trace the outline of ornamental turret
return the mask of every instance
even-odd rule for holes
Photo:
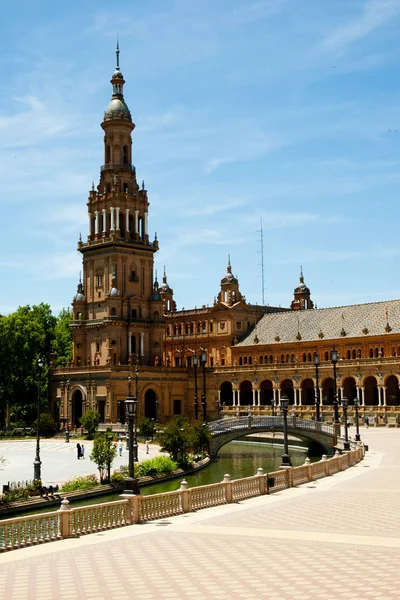
[[[299,285],[295,288],[294,293],[294,298],[291,304],[291,310],[302,310],[313,309],[314,305],[310,297],[311,293],[309,289],[304,282],[303,270],[301,266]]]

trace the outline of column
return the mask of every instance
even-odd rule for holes
[[[137,234],[139,233],[139,211],[137,210],[135,210],[135,229],[134,233]]]
[[[125,213],[126,217],[126,232],[127,232],[131,231],[129,229],[129,215],[130,209],[126,209]]]
[[[236,401],[237,397],[236,396],[237,390],[234,389],[233,392],[233,406],[236,406]]]
[[[111,219],[111,231],[115,231],[115,222],[114,207],[110,207]]]
[[[144,215],[143,229],[144,227],[143,235],[143,239],[147,234],[148,236],[148,212],[145,212]]]
[[[140,332],[140,356],[144,356],[144,332]]]
[[[382,386],[380,385],[377,386],[378,392],[378,406],[382,406]]]
[[[132,334],[129,330],[128,335],[128,354],[132,354]]]
[[[95,211],[95,235],[98,235],[99,231],[99,211]]]
[[[383,406],[386,406],[387,404],[387,396],[386,398],[387,391],[386,386],[382,386],[383,400]]]
[[[257,394],[257,406],[260,407],[261,392],[262,391],[258,389],[256,390]]]
[[[116,230],[119,230],[120,228],[120,207],[116,207]]]
[[[344,395],[344,389],[345,388],[341,387],[337,389],[339,390],[337,391],[340,391],[340,396],[338,397],[338,401],[343,399]]]
[[[256,398],[257,390],[253,389],[252,392],[253,399],[252,404],[254,406],[256,406]]]
[[[366,406],[365,405],[365,401],[364,388],[365,387],[361,386],[358,388],[360,396],[359,397],[360,405]]]
[[[102,210],[103,216],[103,234],[105,234],[107,230],[107,210],[105,209]]]
[[[91,213],[88,213],[88,224],[89,226],[88,235],[91,236]]]

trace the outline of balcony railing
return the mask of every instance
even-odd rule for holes
[[[101,166],[101,171],[119,169],[127,169],[131,170],[135,172],[135,166],[130,164],[122,163],[109,163]]]

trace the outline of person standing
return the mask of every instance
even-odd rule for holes
[[[119,456],[122,457],[123,446],[123,442],[121,438],[119,441]]]
[[[146,440],[146,454],[149,454],[149,440]]]
[[[85,448],[83,443],[81,446],[81,456],[83,460],[84,458]]]
[[[81,446],[79,442],[78,442],[76,446],[77,448],[77,459],[79,460],[81,456]]]

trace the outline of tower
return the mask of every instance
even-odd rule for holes
[[[159,290],[161,296],[164,304],[164,313],[176,312],[176,304],[173,298],[173,291],[170,287],[167,282],[167,278],[166,271],[164,266],[163,280]]]
[[[228,256],[228,261],[227,272],[225,276],[221,279],[221,289],[218,295],[218,302],[231,306],[241,301],[242,300],[242,296],[239,290],[239,285],[238,280],[232,273],[230,261],[230,256]]]
[[[158,248],[158,240],[150,241],[148,230],[148,217],[149,201],[144,184],[139,188],[136,178],[136,170],[132,162],[132,132],[135,127],[123,93],[125,81],[119,66],[119,48],[117,44],[116,56],[117,64],[111,79],[112,97],[106,109],[101,126],[104,132],[104,163],[101,168],[99,184],[96,189],[92,186],[87,203],[89,224],[87,241],[79,241],[78,248],[83,258],[83,281],[73,302],[73,358],[75,366],[132,364],[154,365],[161,360],[163,332],[163,301],[153,286],[153,269],[154,255]]]
[[[299,285],[295,288],[294,293],[294,299],[291,304],[291,310],[300,310],[313,309],[314,305],[312,301],[310,296],[311,292],[304,282],[302,267],[301,268]]]

